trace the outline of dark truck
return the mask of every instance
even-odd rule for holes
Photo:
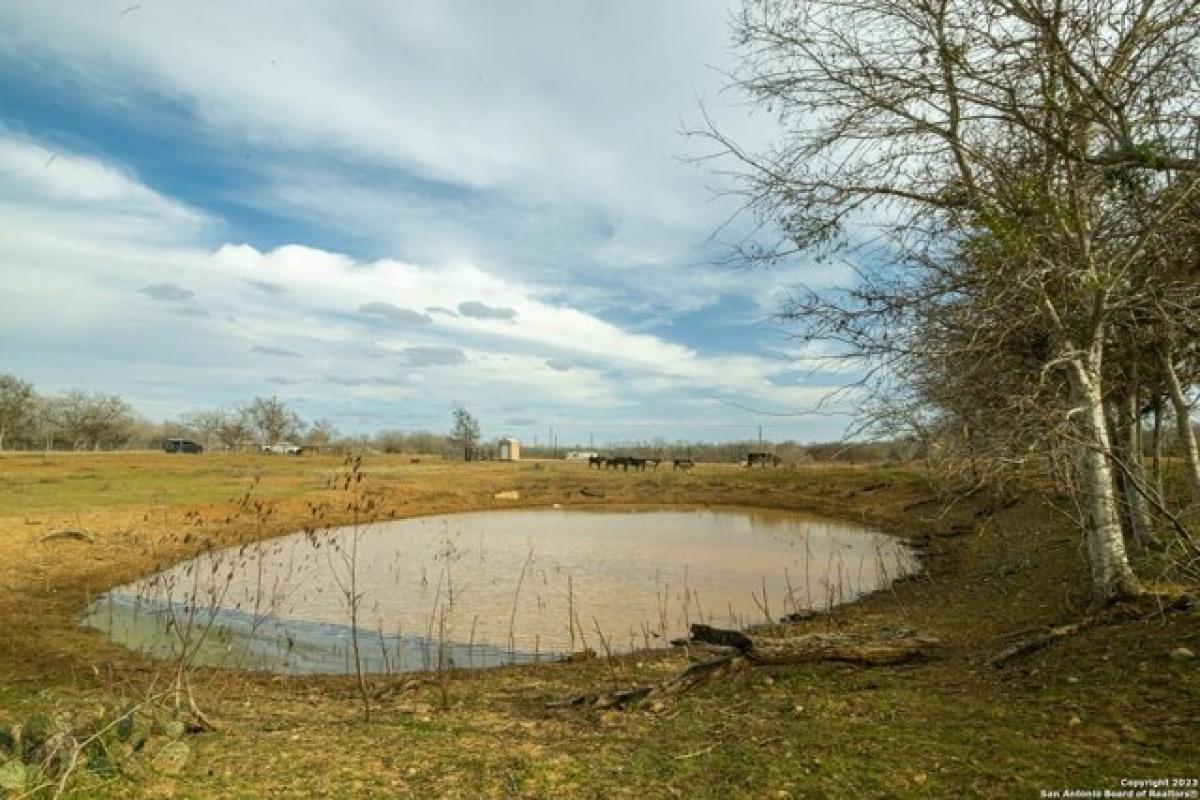
[[[198,454],[203,452],[203,447],[198,443],[193,440],[180,438],[171,438],[164,441],[163,450],[168,453],[191,453]]]

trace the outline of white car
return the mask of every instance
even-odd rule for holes
[[[282,442],[275,444],[262,446],[262,452],[271,454],[294,455],[300,455],[302,452],[302,447],[298,445],[288,442]]]

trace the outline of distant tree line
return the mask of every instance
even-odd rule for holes
[[[117,394],[72,390],[54,395],[41,395],[30,383],[11,375],[0,375],[0,450],[77,450],[158,449],[167,438],[188,438],[199,442],[211,450],[241,450],[288,441],[308,447],[340,446],[359,451],[461,457],[470,450],[475,458],[494,456],[494,449],[482,443],[479,422],[466,408],[456,407],[451,414],[452,429],[447,433],[386,429],[370,434],[344,435],[325,419],[307,422],[278,398],[255,397],[251,402],[199,410],[162,422],[149,421]],[[599,449],[604,453],[663,458],[689,458],[703,462],[741,462],[747,453],[765,449],[775,453],[786,463],[821,461],[856,463],[903,461],[921,456],[919,443],[911,439],[877,442],[803,444],[792,441],[765,443],[753,440],[727,442],[669,441],[662,439],[620,442]],[[527,458],[562,458],[570,451],[588,450],[581,445],[540,446],[523,442],[522,453]]]
[[[310,442],[314,444],[329,444],[337,434],[328,421],[322,420],[308,424],[284,403],[276,398],[257,397],[248,403],[202,410],[185,415],[178,420],[163,423],[172,436],[194,438],[209,446],[218,446],[224,449],[238,449],[250,445],[270,445],[286,442]]]
[[[475,446],[479,437],[478,423],[463,408],[461,419],[456,410],[456,429],[449,434],[424,431],[383,430],[371,435],[342,435],[329,420],[318,419],[309,423],[277,397],[257,397],[248,402],[198,410],[161,422],[153,422],[137,412],[130,403],[115,394],[74,389],[53,395],[40,394],[31,383],[12,375],[0,374],[0,450],[103,450],[160,448],[167,438],[193,439],[211,450],[235,451],[288,442],[311,448],[340,447],[361,451],[451,456]]]
[[[328,419],[306,422],[280,399],[259,397],[247,403],[200,410],[161,422],[149,421],[118,395],[74,389],[54,395],[41,395],[30,383],[10,375],[0,375],[0,450],[74,450],[158,449],[169,438],[190,438],[215,451],[253,450],[263,445],[289,442],[312,448],[331,447],[357,451],[461,458],[469,450],[473,458],[496,457],[498,448],[482,442],[478,420],[464,408],[456,407],[451,414],[452,429],[447,433],[386,429],[370,434],[342,435]],[[937,460],[945,457],[953,439],[928,430],[919,435],[904,427],[900,435],[875,441],[839,441],[810,443],[748,439],[723,442],[653,439],[620,441],[592,448],[580,444],[538,445],[522,442],[523,458],[565,458],[571,451],[665,459],[688,458],[701,463],[741,463],[750,452],[768,451],[779,456],[784,464],[826,463],[863,464]],[[1153,421],[1147,422],[1141,437],[1143,455],[1149,459],[1181,457],[1186,449],[1174,428],[1163,425],[1160,418],[1156,435]]]
[[[83,450],[107,450],[127,448],[158,448],[166,438],[190,438],[217,449],[233,449],[292,440],[312,445],[325,445],[339,439],[340,435],[326,419],[307,423],[277,398],[256,398],[248,403],[192,412],[172,421],[153,422],[141,415],[122,397],[109,393],[74,389],[52,395],[40,394],[31,383],[11,375],[0,375],[0,449]]]
[[[0,375],[0,449],[54,449],[91,450],[119,448],[130,442],[145,423],[125,400],[113,394],[73,390],[50,396],[38,394],[32,385],[11,375]]]

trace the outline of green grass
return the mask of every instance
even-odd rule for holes
[[[85,454],[57,455],[48,460],[40,455],[0,455],[0,507],[7,513],[33,513],[93,510],[99,508],[144,507],[191,504],[198,505],[228,501],[243,493],[255,477],[273,482],[272,494],[279,497],[295,496],[323,486],[328,473],[308,462],[298,465],[283,462],[283,457],[204,455],[198,456],[136,453],[132,454]],[[328,469],[329,460],[319,462]]]
[[[82,788],[81,797],[659,797],[1037,797],[1039,789],[1116,788],[1122,777],[1197,777],[1200,754],[1200,671],[1195,660],[1170,659],[1171,650],[1183,644],[1200,653],[1200,616],[1193,611],[1092,630],[996,671],[985,663],[1017,631],[1044,627],[1083,614],[1088,593],[1080,542],[1061,516],[1032,500],[1000,509],[981,496],[942,515],[916,471],[901,467],[790,470],[698,469],[693,474],[606,475],[575,465],[409,465],[406,459],[368,459],[368,482],[381,501],[403,514],[492,507],[496,490],[520,489],[523,504],[595,503],[582,486],[615,503],[722,503],[804,509],[932,538],[926,575],[807,626],[864,631],[907,626],[944,639],[945,657],[927,664],[869,669],[833,664],[747,670],[663,704],[616,712],[547,709],[546,703],[611,684],[604,661],[454,675],[445,711],[433,680],[371,678],[373,690],[395,689],[363,723],[352,680],[339,677],[275,677],[211,671],[198,673],[197,697],[223,729],[188,738],[196,755],[182,776],[162,776],[135,759],[126,778]],[[129,454],[0,458],[0,564],[0,673],[0,723],[113,698],[163,679],[156,666],[73,627],[85,578],[97,589],[194,553],[205,537],[220,545],[298,529],[338,460]],[[634,655],[614,665],[622,687],[660,679],[683,665],[680,655]],[[278,501],[278,513],[261,529],[231,515],[230,502],[261,472],[260,494]],[[39,531],[26,517],[80,521],[97,537],[97,544],[37,545]],[[980,533],[945,536],[982,523]]]

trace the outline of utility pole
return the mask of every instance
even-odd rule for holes
[[[761,424],[758,427],[758,434],[759,450],[762,451],[763,441],[763,430]]]
[[[594,451],[595,447],[594,442],[594,434],[589,434],[589,450]]]

